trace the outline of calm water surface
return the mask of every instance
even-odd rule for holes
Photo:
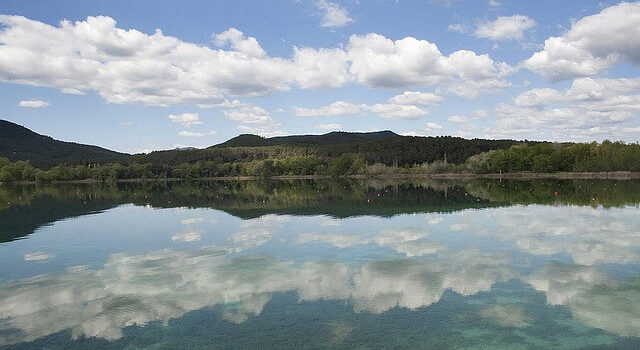
[[[571,180],[491,181],[402,183],[333,181],[225,182],[149,184],[17,186],[0,189],[0,349],[78,349],[379,348],[638,349],[640,345],[640,181]]]

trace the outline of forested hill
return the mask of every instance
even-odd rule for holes
[[[389,130],[374,132],[332,132],[321,135],[303,135],[281,136],[269,138],[264,138],[256,135],[248,134],[243,134],[233,138],[221,144],[209,148],[234,147],[248,147],[267,146],[282,145],[305,146],[315,146],[339,144],[371,141],[392,138],[401,136]]]
[[[402,136],[389,131],[364,133],[334,132],[321,135],[300,135],[265,138],[256,135],[244,134],[209,148],[189,151],[159,151],[144,155],[132,156],[131,161],[139,163],[168,164],[193,163],[199,161],[213,161],[217,163],[240,162],[271,158],[276,159],[295,156],[313,156],[325,159],[332,159],[346,154],[357,155],[370,164],[379,163],[390,165],[408,166],[441,160],[446,157],[448,162],[458,164],[463,163],[469,156],[496,149],[506,149],[522,142],[511,140],[465,139],[458,137],[446,136],[430,137]]]
[[[120,153],[96,146],[60,141],[54,139],[48,136],[41,135],[17,124],[4,120],[0,120],[0,156],[13,161],[22,160],[28,160],[31,165],[41,168],[48,168],[61,163],[65,163],[71,165],[97,163],[103,163],[121,160],[129,155]]]

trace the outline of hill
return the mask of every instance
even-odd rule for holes
[[[446,159],[449,163],[461,164],[469,157],[480,153],[496,149],[505,149],[523,142],[511,140],[464,139],[459,137],[445,136],[430,137],[402,136],[388,130],[384,131],[359,133],[347,132],[332,132],[321,135],[299,135],[265,138],[257,135],[247,134],[240,135],[220,144],[204,149],[185,151],[168,150],[136,155],[128,158],[128,162],[173,165],[184,163],[194,163],[200,161],[212,161],[216,163],[250,162],[255,160],[278,159],[295,156],[312,156],[327,160],[334,159],[345,154],[360,155],[368,164],[381,163],[387,165],[407,166]]]
[[[248,134],[243,134],[233,138],[223,143],[210,147],[211,148],[238,147],[256,147],[280,145],[303,146],[316,146],[362,142],[379,140],[397,137],[401,136],[389,130],[384,131],[370,132],[332,132],[320,135],[301,135],[281,136],[268,138],[264,138],[256,135]]]
[[[20,125],[4,120],[0,120],[0,157],[4,157],[13,161],[22,160],[28,161],[34,166],[41,168],[48,168],[61,163],[65,163],[71,165],[95,163],[104,163],[123,159],[129,155],[117,152],[96,146],[60,141],[47,136],[36,133]]]

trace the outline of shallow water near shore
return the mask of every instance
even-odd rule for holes
[[[598,348],[640,348],[640,181],[635,180],[487,179],[451,180],[413,180],[310,180],[31,185],[0,186],[0,349],[53,349],[368,348],[588,349]]]

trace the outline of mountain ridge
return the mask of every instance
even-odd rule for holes
[[[232,147],[259,147],[281,145],[297,145],[301,146],[306,145],[323,145],[339,143],[343,143],[378,140],[388,138],[401,136],[389,130],[365,132],[357,132],[335,131],[319,135],[309,134],[298,135],[278,136],[267,138],[252,134],[241,134],[222,143],[208,147],[209,148]]]
[[[5,120],[0,120],[0,157],[5,157],[12,161],[19,161],[17,160],[29,161],[33,166],[47,168],[54,166],[61,163],[72,165],[107,162],[120,160],[126,158],[128,154],[114,151],[98,146],[57,140],[49,136],[39,134],[21,125]]]

